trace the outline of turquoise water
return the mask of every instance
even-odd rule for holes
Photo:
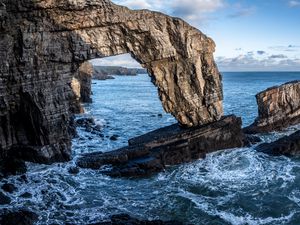
[[[78,117],[86,117],[93,116],[98,124],[103,127],[102,133],[103,137],[86,132],[82,129],[78,128],[79,137],[73,140],[73,148],[74,160],[68,163],[48,166],[29,164],[28,181],[24,182],[17,177],[12,177],[7,180],[17,185],[18,191],[9,195],[13,199],[12,204],[0,207],[28,207],[40,215],[40,224],[63,224],[67,222],[74,224],[84,224],[98,221],[112,214],[121,213],[127,213],[138,218],[176,220],[196,224],[219,224],[248,225],[267,224],[271,225],[284,224],[296,225],[300,224],[300,158],[274,157],[257,152],[252,148],[231,149],[211,154],[204,160],[169,168],[163,172],[148,178],[138,179],[119,179],[103,176],[99,171],[87,170],[82,169],[78,175],[70,175],[67,171],[69,166],[74,164],[77,156],[81,153],[97,151],[108,151],[125,145],[129,138],[145,133],[154,129],[174,123],[174,118],[164,112],[158,99],[156,88],[151,84],[150,79],[146,74],[135,77],[118,77],[114,80],[98,81],[93,81],[93,103],[85,105],[86,114]],[[281,84],[288,81],[300,79],[300,73],[223,73],[224,87],[224,106],[226,114],[235,114],[243,118],[244,125],[250,124],[256,116],[257,108],[254,95],[268,87]],[[280,133],[273,133],[261,137],[266,141],[274,140],[299,128],[294,127]],[[30,192],[33,197],[25,199],[19,196],[25,192]],[[108,139],[113,135],[118,135],[119,139],[115,142]]]

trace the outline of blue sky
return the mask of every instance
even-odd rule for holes
[[[165,1],[157,0],[113,0],[114,3],[127,6],[132,9],[141,9],[145,8],[163,12],[170,15],[182,18],[212,38],[215,42],[217,46],[215,54],[215,58],[221,71],[300,71],[300,0],[193,0],[169,0]],[[104,59],[97,60],[97,64],[104,65],[115,65],[138,66],[138,64],[127,55]]]

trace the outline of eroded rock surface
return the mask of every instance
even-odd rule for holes
[[[146,10],[132,11],[125,7],[118,6],[107,0],[38,0],[0,0],[0,151],[1,157],[7,155],[12,146],[25,146],[22,150],[31,149],[29,155],[36,154],[35,161],[38,161],[41,154],[41,162],[53,162],[53,160],[68,160],[70,156],[71,136],[68,127],[70,120],[70,102],[74,100],[74,94],[71,87],[72,78],[76,77],[80,65],[87,60],[126,53],[130,53],[150,74],[153,82],[158,88],[159,95],[165,110],[175,116],[180,123],[186,126],[196,126],[218,120],[222,115],[222,91],[221,78],[213,58],[215,46],[214,42],[198,30],[192,27],[182,20]]]
[[[272,87],[264,91],[257,94],[256,96],[258,107],[258,117],[254,123],[248,127],[243,130],[248,133],[260,133],[281,130],[289,126],[294,125],[300,122],[300,81],[293,81],[279,86]]]
[[[207,153],[213,152],[219,150],[238,147],[243,147],[245,138],[241,128],[241,119],[234,116],[227,116],[216,122],[201,126],[197,128],[183,128],[176,124],[156,130],[136,138],[131,139],[128,146],[111,152],[103,153],[92,153],[83,155],[77,162],[78,166],[85,168],[99,169],[105,165],[112,165],[113,169],[103,172],[111,176],[143,176],[164,170],[166,165],[174,165],[191,161],[205,157]]]

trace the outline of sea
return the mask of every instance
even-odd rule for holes
[[[205,159],[176,166],[170,166],[165,171],[146,178],[111,178],[96,170],[82,169],[75,175],[68,172],[69,167],[75,165],[76,159],[83,153],[99,151],[106,152],[126,145],[128,139],[177,122],[171,115],[165,113],[159,100],[157,90],[151,82],[147,74],[135,76],[115,76],[114,80],[98,81],[94,79],[92,85],[93,97],[93,103],[83,105],[86,112],[76,118],[86,118],[93,117],[98,125],[102,127],[101,136],[88,132],[83,128],[77,128],[78,136],[74,138],[72,150],[73,160],[67,163],[59,163],[51,165],[43,165],[27,163],[28,167],[27,180],[20,179],[19,175],[0,180],[0,186],[4,183],[12,183],[19,189],[11,194],[5,192],[13,201],[8,205],[1,205],[0,208],[27,208],[39,214],[39,224],[85,224],[102,221],[111,215],[125,213],[137,218],[146,219],[177,220],[187,224],[204,225],[278,225],[282,224],[295,225],[300,225],[300,159],[281,156],[271,156],[257,151],[252,147],[248,148],[230,149],[209,154]],[[224,106],[225,114],[234,114],[242,118],[244,127],[251,124],[257,116],[257,108],[255,94],[269,87],[282,84],[294,80],[300,80],[300,72],[222,72],[224,89]],[[298,130],[300,126],[294,126],[283,131],[260,135],[264,142],[270,142]],[[117,141],[109,138],[114,135],[118,135]]]

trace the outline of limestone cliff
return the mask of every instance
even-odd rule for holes
[[[186,126],[195,126],[218,120],[223,113],[222,104],[222,91],[221,78],[213,59],[213,54],[215,46],[212,40],[180,19],[167,16],[163,14],[146,10],[133,11],[105,0],[0,0],[0,151],[1,157],[14,153],[12,149],[17,149],[19,155],[31,155],[34,161],[50,163],[54,161],[61,161],[70,159],[70,141],[71,137],[68,127],[70,120],[70,101],[74,101],[74,94],[71,88],[72,77],[75,77],[81,64],[90,59],[105,57],[126,53],[130,53],[151,75],[153,83],[157,86],[159,95],[165,110],[175,116],[180,123]]]
[[[258,107],[258,117],[254,123],[245,129],[245,132],[252,133],[257,133],[268,132],[272,131],[281,130],[289,126],[294,125],[300,122],[300,81],[293,81],[280,86],[272,87],[268,89],[257,94],[256,96]]]

